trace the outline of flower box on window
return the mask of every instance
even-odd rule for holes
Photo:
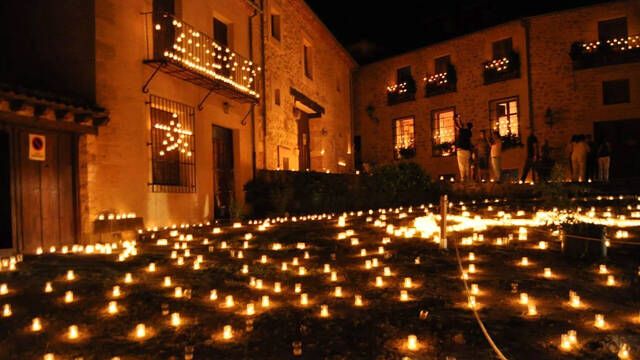
[[[573,64],[573,68],[577,70],[603,66],[636,62],[640,62],[640,35],[634,35],[624,38],[617,38],[604,41],[584,42],[574,42],[571,47],[570,54]]]
[[[449,65],[447,72],[429,75],[424,78],[425,84],[425,97],[430,97],[448,93],[455,92],[457,83],[457,77],[455,68],[453,65]]]
[[[388,86],[387,87],[387,95],[388,105],[393,105],[398,104],[404,102],[411,101],[415,100],[416,87],[414,79],[408,79],[406,81]]]
[[[451,142],[442,142],[444,143],[437,144],[433,144],[432,149],[432,155],[435,156],[439,156],[443,157],[450,156],[454,154],[456,150],[455,144]]]
[[[406,147],[397,149],[398,159],[409,159],[414,158],[416,154],[416,150],[415,147],[411,146],[410,147]]]
[[[483,64],[484,69],[483,73],[485,85],[508,80],[515,79],[520,77],[520,61],[519,54],[512,51],[509,55],[503,58],[490,60]]]
[[[500,137],[502,141],[502,150],[506,150],[523,146],[520,136],[513,134],[509,134]]]

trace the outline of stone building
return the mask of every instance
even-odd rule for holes
[[[558,163],[566,160],[565,148],[573,134],[589,134],[597,141],[606,137],[612,140],[613,152],[611,170],[613,178],[640,177],[640,166],[636,157],[627,155],[640,153],[637,137],[640,130],[640,2],[631,0],[600,4],[516,20],[436,44],[361,67],[355,76],[355,143],[361,143],[361,158],[364,163],[374,164],[387,163],[409,158],[419,163],[434,177],[456,177],[454,114],[459,114],[464,122],[473,122],[473,141],[478,144],[482,132],[499,131],[507,148],[503,152],[503,178],[519,179],[526,154],[524,143],[531,132],[535,133],[541,146],[547,140]]]
[[[351,171],[351,72],[357,65],[302,0],[127,0],[87,0],[39,1],[35,4],[14,0],[0,4],[2,41],[12,49],[0,58],[0,134],[2,181],[2,200],[0,249],[30,253],[37,249],[126,238],[137,228],[227,219],[245,211],[243,186],[258,169],[305,169],[336,172]]]

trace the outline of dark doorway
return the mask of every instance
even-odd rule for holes
[[[361,137],[360,135],[356,135],[355,137],[354,135],[354,158],[355,166],[357,170],[362,170],[362,148]]]
[[[234,200],[235,189],[234,182],[233,131],[233,130],[214,125],[213,128],[213,143],[214,179],[214,215],[216,219],[228,219],[232,217],[232,207]]]
[[[610,168],[610,179],[636,178],[640,178],[640,157],[634,155],[640,154],[640,138],[636,135],[640,133],[640,119],[632,119],[628,120],[596,122],[594,125],[594,137],[598,145],[605,138],[610,141],[612,149]]]
[[[310,155],[310,134],[309,119],[309,115],[303,112],[300,112],[300,117],[298,120],[298,137],[299,159],[299,170],[301,171],[310,169],[311,162]]]
[[[0,202],[0,249],[12,249],[12,228],[11,205],[12,201],[11,192],[11,166],[10,162],[11,156],[10,137],[7,131],[0,130],[0,199],[2,199]]]
[[[175,40],[175,36],[173,24],[172,24],[175,13],[175,4],[174,0],[153,0],[152,5],[153,9],[152,20],[153,18],[153,26],[160,25],[160,31],[155,30],[153,31],[154,51],[154,60],[160,60],[164,59],[164,52],[168,50],[173,50],[173,45]]]

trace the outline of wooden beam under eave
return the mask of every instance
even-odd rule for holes
[[[46,120],[32,116],[27,116],[9,112],[4,112],[0,111],[0,122],[33,129],[60,131],[76,133],[97,135],[97,128],[89,125],[82,125],[74,122]]]

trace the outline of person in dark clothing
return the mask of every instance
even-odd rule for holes
[[[600,145],[597,151],[598,171],[598,181],[608,182],[609,180],[610,165],[611,153],[611,146],[610,142],[605,138]]]
[[[537,181],[537,172],[536,163],[539,159],[539,150],[538,139],[532,131],[527,139],[526,147],[527,149],[525,163],[522,172],[521,181],[525,182],[530,170],[532,173],[532,181]]]

